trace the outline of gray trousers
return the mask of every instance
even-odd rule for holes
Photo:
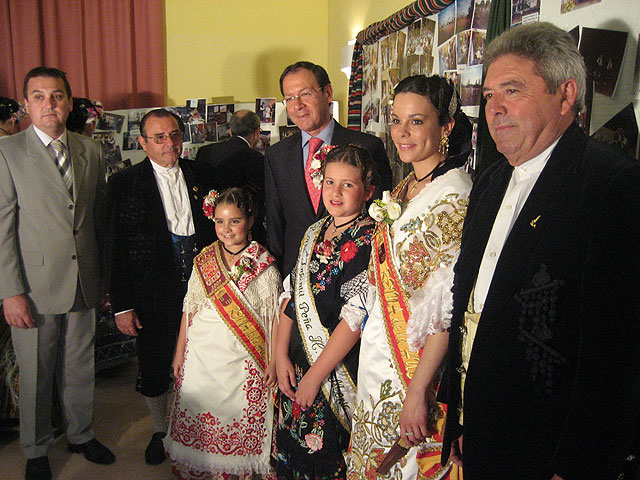
[[[94,438],[92,427],[93,404],[95,379],[94,372],[95,309],[85,309],[62,314],[32,314],[37,328],[23,329],[12,327],[12,340],[19,368],[20,445],[27,459],[47,455],[54,440],[52,421],[52,402],[54,375],[61,401],[67,437],[69,443],[82,444]]]

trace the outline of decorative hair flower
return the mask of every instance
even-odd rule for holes
[[[217,191],[212,189],[204,198],[203,203],[203,209],[205,216],[211,220],[214,220],[215,202],[217,195]]]
[[[375,199],[369,208],[369,214],[376,222],[384,222],[390,225],[397,219],[398,219],[402,211],[402,204],[392,197],[389,191],[384,191],[381,199]]]
[[[90,123],[94,121],[100,120],[103,116],[104,110],[102,103],[98,100],[93,100],[92,102],[93,106],[88,108],[89,116],[86,123]]]
[[[319,149],[313,155],[309,170],[309,174],[312,179],[314,185],[317,189],[321,188],[323,180],[323,168],[325,164],[328,153],[332,150],[338,146],[326,144]]]
[[[16,122],[18,122],[25,118],[27,115],[26,108],[24,102],[19,102],[19,109],[11,115],[14,117],[14,118]]]

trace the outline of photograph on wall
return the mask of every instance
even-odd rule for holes
[[[638,159],[637,153],[638,127],[632,102],[620,112],[594,133],[593,137],[600,142],[617,147],[630,159]]]
[[[434,57],[431,55],[421,55],[420,58],[420,74],[431,76],[433,73]]]
[[[563,14],[570,12],[576,9],[592,5],[600,2],[602,0],[561,0],[561,4],[560,13]]]
[[[140,122],[143,117],[146,113],[147,109],[136,109],[134,110],[130,110],[127,115],[127,131],[131,133],[136,133],[137,136],[140,131]]]
[[[452,83],[459,96],[461,96],[461,85],[460,74],[455,70],[450,71],[444,72],[443,76],[451,83]]]
[[[217,140],[217,134],[216,123],[214,122],[209,122],[204,124],[205,136],[204,140],[208,142],[216,142]]]
[[[406,70],[406,75],[402,76],[411,76],[420,74],[420,61],[421,55],[407,55],[405,64]]]
[[[179,117],[185,125],[188,123],[189,115],[189,111],[187,106],[183,106],[172,106],[164,107],[164,109],[169,111],[173,113]],[[187,130],[186,127],[185,127],[185,131]],[[188,140],[183,140],[186,141]]]
[[[469,53],[469,49],[472,30],[466,30],[456,35],[456,41],[457,55],[456,53],[457,63],[458,67],[462,67],[466,66],[468,61],[470,57]]]
[[[264,154],[266,150],[271,144],[271,130],[260,130],[259,139],[258,143],[257,143],[255,148],[259,151]]]
[[[97,132],[92,135],[92,138],[98,141],[102,148],[106,165],[113,165],[122,161],[122,158],[120,148],[117,143],[113,132]]]
[[[438,46],[439,46],[446,42],[454,35],[455,31],[455,1],[449,5],[449,6],[442,10],[438,14]]]
[[[96,127],[97,130],[115,131],[120,134],[124,121],[125,116],[111,113],[104,112],[102,116],[98,121]]]
[[[130,158],[120,162],[112,165],[108,165],[107,168],[107,178],[116,172],[124,169],[130,166],[131,166],[131,162]]]
[[[459,33],[463,31],[471,28],[473,15],[474,0],[456,0],[456,20],[455,33]]]
[[[447,42],[443,44],[439,47],[439,70],[441,74],[447,70],[452,70],[456,69],[457,65],[456,56],[456,38],[454,37]]]
[[[189,99],[186,101],[187,117],[185,123],[204,123],[206,116],[206,99],[203,98],[199,99]]]
[[[301,130],[296,126],[288,126],[282,125],[284,126],[279,126],[279,134],[280,140],[281,140],[288,137],[293,135],[299,132]]]
[[[423,53],[422,39],[421,34],[422,21],[418,19],[407,27],[406,54],[407,56],[412,55],[419,55]]]
[[[473,30],[471,36],[469,48],[469,54],[468,65],[471,66],[478,65],[482,64],[482,60],[484,56],[485,46],[486,32],[478,30]]]
[[[579,46],[580,34],[580,28],[578,24],[577,26],[572,29],[568,32],[572,37],[577,48]]]
[[[233,115],[235,106],[232,104],[208,104],[207,107],[207,122],[214,122],[220,124],[228,123]]]
[[[433,20],[427,18],[423,18],[422,21],[421,35],[422,51],[420,54],[433,55],[434,38],[435,34],[436,22]]]
[[[204,123],[190,123],[189,127],[191,135],[191,143],[195,144],[204,143],[205,139],[205,130]]]
[[[478,29],[482,29],[486,30],[488,27],[488,23],[491,0],[474,0],[475,4],[473,17],[472,28]]]
[[[463,70],[460,75],[461,79],[460,95],[462,107],[468,107],[463,109],[468,116],[478,117],[479,113],[479,108],[482,92],[482,75],[483,67],[480,65]]]
[[[377,42],[372,45],[367,45],[363,46],[363,95],[377,94],[379,90],[378,80],[379,78],[378,72],[379,68],[378,59],[378,53],[379,43]]]
[[[511,26],[523,23],[535,22],[539,21],[540,4],[540,0],[512,0]]]
[[[587,73],[595,83],[595,92],[612,97],[615,92],[621,69],[628,33],[617,31],[583,27],[579,50],[584,59]]]
[[[276,98],[257,98],[255,102],[255,113],[260,117],[260,122],[273,125],[275,124],[275,112]]]
[[[225,123],[226,124],[217,124],[216,129],[217,127],[217,136],[218,142],[226,140],[230,138],[231,138],[231,133],[229,128],[229,124]]]
[[[138,141],[138,135],[133,134],[130,132],[123,132],[123,144],[122,149],[123,151],[142,150],[142,148]]]

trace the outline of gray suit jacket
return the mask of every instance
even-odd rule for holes
[[[74,173],[73,199],[66,187],[51,157],[32,126],[24,131],[0,141],[0,246],[0,299],[20,294],[27,295],[36,314],[55,314],[68,312],[73,305],[79,279],[87,308],[98,305],[100,269],[98,241],[100,235],[106,189],[105,172],[101,149],[96,141],[68,131],[68,145]]]

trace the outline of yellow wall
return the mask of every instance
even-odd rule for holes
[[[327,65],[327,0],[165,0],[166,58],[167,85],[166,100],[168,104],[183,104],[186,98],[234,97],[234,102],[254,102],[256,97],[280,97],[278,79],[283,69],[293,62],[304,59],[323,65]]]
[[[348,78],[340,71],[341,65],[341,50],[350,40],[355,38],[357,33],[376,21],[381,21],[413,2],[409,0],[328,0],[328,63],[326,67],[333,84],[334,92],[334,98],[339,101],[341,109],[340,114],[341,124],[346,125],[347,116]]]
[[[382,20],[409,4],[412,0],[165,0],[167,104],[183,104],[186,98],[233,97],[234,102],[253,102],[256,97],[280,97],[278,79],[284,67],[298,60],[308,60],[326,67],[334,87],[334,95],[340,103],[341,123],[346,124],[348,80],[340,70],[341,50],[359,31],[375,21]]]

